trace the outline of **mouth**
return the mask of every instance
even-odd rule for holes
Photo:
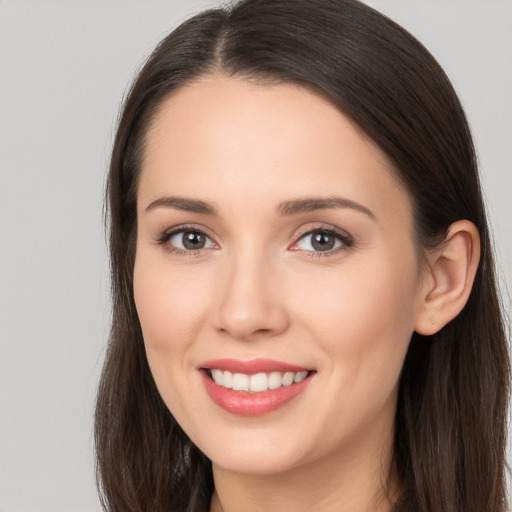
[[[307,370],[298,372],[278,372],[276,371],[268,373],[263,372],[250,375],[242,373],[233,373],[227,370],[224,371],[217,368],[205,370],[210,379],[214,381],[219,386],[236,391],[243,391],[251,393],[260,393],[265,391],[277,389],[281,387],[286,387],[301,382],[308,377],[311,372]]]
[[[246,361],[225,359],[206,362],[197,367],[202,376],[206,390],[213,402],[229,413],[245,416],[253,416],[267,413],[276,410],[303,392],[309,384],[316,371],[302,367],[274,361],[261,359]]]

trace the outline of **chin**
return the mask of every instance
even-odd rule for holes
[[[281,432],[272,432],[271,428],[260,428],[250,431],[244,430],[236,432],[232,430],[213,436],[208,440],[202,437],[203,442],[198,444],[199,449],[211,460],[213,465],[228,471],[241,474],[256,475],[268,475],[284,473],[306,462],[307,454],[301,448],[307,444],[304,434],[290,437],[289,431]]]
[[[211,459],[213,465],[228,471],[239,474],[264,476],[265,475],[275,475],[285,473],[298,466],[300,462],[282,453],[276,453],[260,452],[258,453],[230,453],[218,454],[214,454],[214,458]]]

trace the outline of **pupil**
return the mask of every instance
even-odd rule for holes
[[[332,249],[334,247],[335,239],[331,236],[324,233],[315,233],[312,238],[312,245],[316,250],[320,251],[324,251]]]
[[[205,243],[205,235],[197,232],[186,232],[183,236],[183,244],[186,249],[196,250],[204,247]]]

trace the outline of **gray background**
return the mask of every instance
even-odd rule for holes
[[[92,408],[109,323],[108,270],[101,216],[104,177],[118,106],[129,80],[155,43],[180,21],[204,7],[221,3],[180,0],[0,0],[0,512],[86,512],[99,510],[94,485],[92,447]],[[503,282],[512,283],[512,129],[511,124],[512,102],[512,2],[508,0],[374,0],[369,3],[405,26],[425,44],[444,66],[464,102],[476,139]]]

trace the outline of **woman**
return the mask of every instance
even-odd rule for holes
[[[210,10],[187,21],[161,42],[138,76],[125,103],[114,144],[108,184],[114,309],[111,338],[97,400],[96,439],[99,478],[105,509],[115,511],[249,511],[253,510],[481,512],[505,510],[504,471],[505,423],[509,373],[507,348],[495,283],[492,254],[470,132],[459,101],[440,66],[415,39],[391,21],[355,0],[245,0],[226,9]]]

